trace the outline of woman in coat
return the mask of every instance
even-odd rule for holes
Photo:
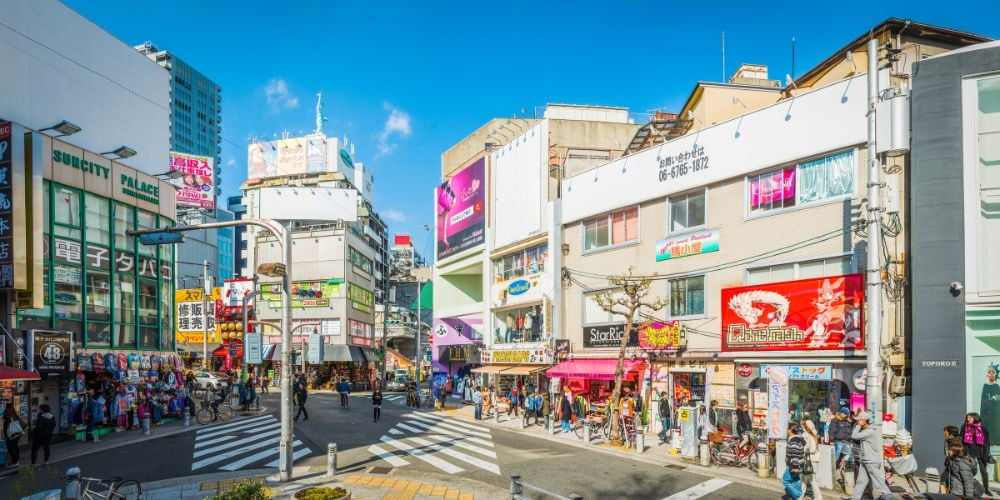
[[[978,462],[982,478],[982,483],[986,489],[986,494],[991,495],[988,487],[989,483],[988,471],[988,467],[992,459],[990,452],[991,443],[988,431],[982,423],[981,417],[976,413],[969,413],[966,417],[966,422],[961,428],[960,433],[965,451],[965,455]]]
[[[18,442],[24,431],[24,424],[19,418],[13,405],[8,403],[4,412],[2,422],[2,433],[6,445],[8,456],[8,462],[5,466],[19,466],[19,455]],[[17,426],[12,426],[13,422],[17,422]],[[20,427],[20,432],[16,429]]]
[[[569,398],[567,394],[563,394],[560,399],[559,405],[559,409],[562,433],[569,433],[571,430],[570,421],[573,413],[573,409]]]
[[[819,470],[820,455],[818,451],[818,447],[820,440],[820,436],[812,420],[805,418],[803,420],[804,424],[803,426],[804,432],[803,436],[806,442],[806,449],[808,458],[812,465],[811,473],[802,473],[803,489],[811,488],[812,496],[812,500],[822,500],[822,494],[817,481],[815,471]]]
[[[976,461],[965,454],[965,448],[960,444],[954,443],[948,446],[948,455],[945,461],[942,477],[942,484],[946,489],[947,493],[959,496],[975,496],[975,491]]]

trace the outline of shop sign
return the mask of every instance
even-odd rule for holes
[[[353,247],[349,246],[348,249],[349,259],[354,267],[368,274],[372,274],[373,266],[372,260],[367,257]]]
[[[686,408],[682,408],[678,410],[678,417],[679,421],[686,422],[691,420],[691,411]]]
[[[348,283],[348,296],[351,302],[352,307],[357,310],[367,314],[371,314],[374,301],[374,296],[372,292],[353,283]]]
[[[788,375],[784,368],[772,365],[768,372],[769,377],[768,390],[768,437],[771,439],[782,439],[787,437],[788,415]]]
[[[14,175],[14,149],[21,141],[13,132],[13,124],[9,122],[0,122],[0,290],[11,290],[15,287],[14,278],[14,248],[13,234],[15,217],[14,210],[21,207],[14,207],[14,187],[12,183]]]
[[[478,317],[464,316],[462,317],[434,318],[433,323],[433,332],[439,337],[444,338],[453,332],[457,336],[473,342],[482,340],[482,320]]]
[[[157,205],[159,205],[159,186],[154,182],[150,183],[139,179],[137,176],[124,173],[120,175],[120,188],[122,193],[128,196]]]
[[[617,324],[615,325],[606,325],[586,327],[583,328],[583,348],[615,348],[620,347],[621,341],[624,334],[625,324]],[[638,325],[632,329],[632,331],[626,347],[639,347],[639,342]]]
[[[316,364],[320,363],[322,359],[323,344],[323,340],[321,336],[317,334],[310,335],[308,340],[307,359],[309,363]]]
[[[960,365],[958,360],[921,360],[919,365],[923,368],[956,368]]]
[[[476,346],[472,345],[450,345],[439,347],[439,362],[444,363],[460,363],[477,362],[476,350]]]
[[[253,290],[253,279],[232,279],[230,280],[224,280],[222,295],[222,300],[225,305],[232,307],[243,307],[243,298]]]
[[[176,313],[176,338],[178,342],[187,343],[204,342],[204,332],[206,325],[209,333],[208,342],[218,342],[219,334],[216,318],[216,300],[217,294],[213,293],[207,301],[207,310],[203,301],[204,292],[200,289],[180,289],[175,291]]]
[[[88,244],[86,250],[86,258],[88,267],[96,269],[100,269],[106,271],[110,271],[111,253],[110,249],[96,245]]]
[[[544,348],[526,350],[528,349],[517,350],[494,350],[490,349],[480,351],[480,361],[484,364],[547,364],[551,363],[551,358]]]
[[[24,330],[12,329],[9,336],[4,339],[0,339],[0,344],[4,344],[5,357],[5,361],[15,368],[26,370],[31,370],[30,361],[28,357],[28,343],[27,334]],[[24,381],[16,381],[14,389],[15,394],[25,394],[29,385]]]
[[[507,290],[509,295],[520,295],[528,291],[531,287],[531,283],[526,280],[521,279],[515,281],[508,285],[508,289]]]
[[[656,262],[660,261],[719,251],[719,230],[710,230],[697,232],[660,241],[656,245]]]
[[[215,209],[214,161],[212,157],[192,155],[171,151],[169,171],[181,170],[182,174],[182,183],[176,187],[176,197],[177,205],[211,210]]]
[[[69,373],[71,369],[72,347],[72,332],[61,332],[37,330],[31,330],[29,334],[29,349],[33,357],[35,370],[42,374],[49,373]]]
[[[142,256],[138,256],[138,273],[140,278],[156,279],[159,271],[155,258],[153,258]]]
[[[803,380],[826,381],[832,380],[833,370],[832,365],[779,365],[787,371],[789,380]],[[775,365],[768,365],[762,364],[760,368],[761,370],[761,378],[767,378],[768,368]]]
[[[847,275],[722,289],[721,293],[722,311],[722,351],[852,350],[864,348],[863,321],[864,279],[862,274]]]
[[[135,258],[132,254],[121,251],[115,251],[115,270],[120,273],[131,273],[135,268]]]
[[[738,366],[737,370],[738,376],[746,378],[751,376],[753,372],[753,367],[747,363],[743,363]]]
[[[658,178],[660,182],[669,182],[683,177],[691,173],[699,172],[708,169],[709,160],[709,156],[705,154],[704,147],[696,143],[688,150],[683,150],[675,154],[669,154],[661,157],[658,152],[659,164],[659,171]]]
[[[438,261],[479,245],[485,241],[485,226],[486,222],[485,199],[486,176],[485,171],[485,158],[482,158],[454,175],[435,189],[435,199],[439,219],[436,243],[436,255]]]
[[[340,296],[340,285],[332,280],[325,281],[297,281],[292,283],[291,296],[292,308],[319,307],[330,307],[330,297]],[[271,309],[281,309],[282,284],[264,284],[260,286],[261,293],[259,297],[261,301],[267,303]]]
[[[244,333],[244,349],[247,364],[262,364],[262,333],[251,332],[251,333]]]
[[[679,319],[669,323],[652,322],[645,325],[639,330],[638,337],[639,346],[643,349],[652,350],[659,350],[676,349],[686,345],[686,336],[682,328]]]
[[[92,175],[106,179],[108,179],[111,171],[110,167],[94,162],[85,160],[73,154],[53,148],[52,153],[52,158],[53,164],[62,164]]]

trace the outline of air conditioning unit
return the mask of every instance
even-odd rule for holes
[[[892,377],[890,388],[890,393],[895,396],[902,396],[910,393],[910,378],[907,376],[902,376],[896,375]]]

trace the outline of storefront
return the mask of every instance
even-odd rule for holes
[[[478,375],[476,383],[498,389],[502,396],[506,396],[514,386],[523,387],[528,390],[548,391],[549,382],[544,373],[545,369],[549,368],[552,362],[552,355],[546,347],[531,349],[481,349],[480,354],[480,360],[483,366],[473,368],[471,372]]]
[[[471,373],[471,369],[480,364],[480,350],[483,341],[482,328],[482,319],[477,315],[450,318],[435,318],[432,327],[433,342],[432,357],[432,370],[435,375],[443,375],[454,378],[463,379]],[[452,385],[457,391],[457,384]]]

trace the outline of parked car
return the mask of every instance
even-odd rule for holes
[[[229,384],[226,379],[224,379],[217,375],[207,372],[195,372],[195,382],[198,389],[207,389],[213,391],[218,391],[220,387],[224,387]]]
[[[392,391],[399,392],[405,391],[408,383],[414,380],[411,376],[396,376],[393,380],[389,381],[386,385],[386,392]]]

